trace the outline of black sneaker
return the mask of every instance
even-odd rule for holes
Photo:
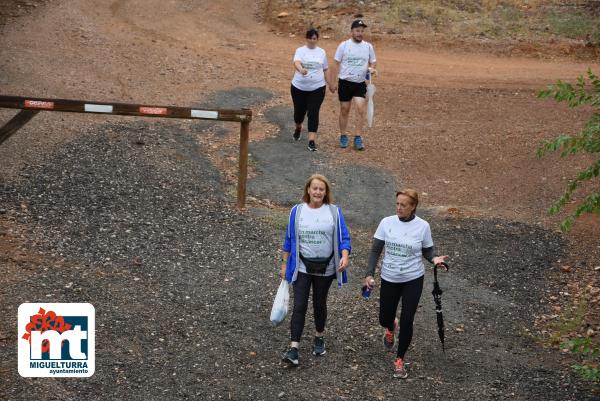
[[[298,349],[295,347],[290,347],[283,355],[283,361],[293,366],[297,366],[299,364],[298,357]]]
[[[314,152],[318,151],[314,140],[310,140],[308,144],[308,150]]]
[[[315,336],[314,340],[313,351],[313,355],[320,356],[324,355],[326,352],[324,337],[320,336],[320,337]]]
[[[301,128],[296,128],[293,135],[293,139],[296,141],[300,140],[301,136]]]

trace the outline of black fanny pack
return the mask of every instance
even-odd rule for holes
[[[310,258],[304,257],[300,252],[299,255],[306,268],[308,274],[325,274],[326,270],[334,256],[334,252],[333,251],[329,257],[321,258]]]

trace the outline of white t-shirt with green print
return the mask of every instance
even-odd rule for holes
[[[352,39],[348,39],[340,44],[337,49],[335,54],[334,59],[340,63],[339,78],[348,81],[358,83],[365,82],[368,68],[370,63],[372,64],[376,62],[376,56],[372,45],[364,40],[358,43]]]
[[[295,51],[293,61],[300,61],[303,67],[308,71],[307,75],[302,75],[300,72],[296,71],[292,80],[292,85],[298,89],[304,91],[313,91],[326,85],[324,71],[328,69],[328,64],[326,54],[324,50],[318,46],[313,49],[311,49],[306,46],[302,46]]]
[[[397,283],[410,281],[414,279],[418,278],[424,274],[424,266],[422,258],[422,249],[434,246],[433,245],[429,223],[417,216],[409,222],[401,222],[397,215],[393,215],[382,219],[374,235],[374,237],[385,242],[385,251],[381,271],[381,278],[389,282]]]
[[[335,224],[329,205],[325,204],[318,208],[314,209],[304,203],[300,213],[298,226],[297,228],[299,236],[299,251],[304,257],[311,258],[322,258],[329,257],[333,251],[333,247]],[[328,266],[324,275],[329,276],[335,274],[334,257]],[[299,264],[299,271],[303,273],[308,273],[304,264],[300,259]]]

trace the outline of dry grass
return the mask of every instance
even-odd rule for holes
[[[480,36],[495,39],[512,39],[545,40],[554,37],[585,40],[592,44],[600,44],[600,1],[594,0],[568,2],[543,0],[520,1],[514,0],[484,0],[480,1],[460,0],[445,0],[441,1],[429,0],[391,0],[388,9],[382,11],[384,20],[388,28],[400,32],[407,30],[420,30],[462,37]]]

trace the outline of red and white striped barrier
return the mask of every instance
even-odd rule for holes
[[[118,115],[156,116],[170,118],[199,119],[243,122],[252,120],[252,111],[247,109],[235,110],[227,110],[223,109],[211,110],[181,107],[118,103],[90,102],[80,100],[52,99],[31,98],[0,95],[0,107],[7,108],[39,110],[69,112],[109,114]]]
[[[0,129],[0,145],[41,111],[50,111],[84,113],[121,115],[130,116],[153,117],[229,121],[241,123],[240,134],[239,166],[237,200],[238,207],[242,209],[245,205],[248,156],[249,124],[252,119],[252,111],[248,109],[234,110],[217,109],[213,110],[180,107],[118,103],[94,102],[64,99],[50,99],[10,96],[0,95],[0,108],[22,109],[22,110]]]

